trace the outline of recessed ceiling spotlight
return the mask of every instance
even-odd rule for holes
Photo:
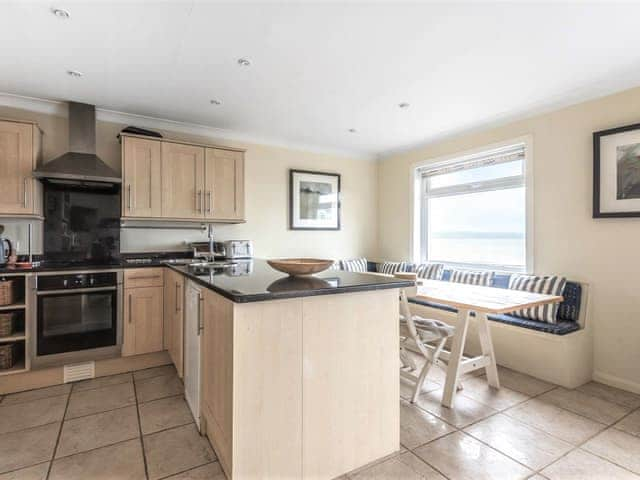
[[[403,103],[399,103],[398,106],[399,108],[404,109],[408,108],[410,105],[410,104],[406,102],[401,102]]]
[[[251,64],[250,60],[243,58],[239,58],[237,61],[237,62],[240,66],[247,67],[251,65]]]
[[[79,78],[83,76],[83,73],[79,71],[75,70],[68,70],[67,73],[70,76],[75,78]]]
[[[62,9],[56,8],[52,8],[52,13],[57,17],[62,19],[66,19],[70,18],[70,15],[68,11]]]
[[[353,133],[357,133],[357,130],[355,128],[351,128],[347,130],[349,131],[347,132]]]
[[[220,105],[223,103],[219,100],[215,99],[211,99],[210,102],[210,104],[214,105],[218,106],[216,105]]]

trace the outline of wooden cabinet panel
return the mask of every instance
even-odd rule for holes
[[[161,216],[161,150],[159,141],[128,137],[123,137],[122,158],[123,167],[122,212],[122,217],[142,217],[149,218]]]
[[[4,121],[0,121],[0,214],[37,214],[34,202],[36,182],[32,177],[32,171],[35,166],[34,157],[34,125],[23,123]]]
[[[210,219],[233,220],[243,219],[244,215],[244,156],[242,152],[211,148],[206,148],[205,179],[205,217]]]
[[[184,279],[182,275],[176,272],[166,269],[164,277],[165,284],[164,289],[164,347],[169,353],[178,373],[179,377],[183,378],[183,344],[184,340],[183,336],[184,320]]]
[[[145,287],[143,288],[133,288],[125,289],[124,324],[122,356],[124,356],[155,352],[163,350],[163,287]]]
[[[149,287],[161,287],[165,284],[163,279],[164,271],[164,267],[159,267],[157,268],[144,268],[126,269],[124,272],[124,288],[126,289],[130,288]]]
[[[303,299],[294,299],[236,304],[234,310],[233,363],[233,474],[235,478],[318,478],[303,476],[302,464],[303,434],[302,426],[303,408]],[[326,423],[333,424],[333,418],[325,412],[316,412]]]
[[[204,186],[204,148],[201,147],[168,142],[162,142],[162,216],[166,218],[194,219],[203,217],[205,197]]]
[[[204,328],[202,334],[202,413],[207,421],[207,433],[226,472],[230,477],[232,460],[233,396],[233,303],[226,299],[208,290],[203,290],[204,300]]]
[[[392,289],[343,295],[332,295],[303,298],[302,347],[304,353],[302,378],[303,382],[302,433],[303,478],[334,478],[374,460],[393,453],[399,449],[399,389],[397,359],[398,351],[398,291]]]

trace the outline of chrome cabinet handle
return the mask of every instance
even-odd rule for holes
[[[178,313],[180,312],[180,303],[179,298],[180,286],[179,282],[176,282],[176,305],[175,312]]]
[[[133,294],[129,293],[128,301],[129,305],[129,314],[128,323],[131,324],[132,322],[132,295]]]
[[[208,201],[207,203],[208,207],[207,212],[210,213],[212,212],[212,191],[207,191]]]
[[[202,316],[203,310],[202,306],[204,301],[204,299],[201,293],[199,293],[198,296],[198,309],[197,330],[197,335],[200,336],[201,332],[203,329],[203,325]]]
[[[24,208],[27,208],[28,197],[27,196],[27,183],[28,179],[26,176],[23,181],[24,193],[23,204],[24,202]]]
[[[141,276],[129,277],[128,280],[133,280],[148,279],[152,279],[159,278],[162,276],[158,275],[149,275],[145,276]]]
[[[202,212],[202,190],[198,190],[197,197],[197,203],[196,201],[197,206],[197,210],[198,212]]]
[[[131,184],[129,184],[128,187],[128,208],[130,211],[132,207],[131,198]]]

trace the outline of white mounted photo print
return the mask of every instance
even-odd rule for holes
[[[290,223],[290,228],[296,230],[340,230],[340,174],[295,170],[290,170],[290,203],[289,207]]]

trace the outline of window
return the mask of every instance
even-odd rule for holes
[[[419,236],[421,261],[441,262],[454,267],[481,268],[509,271],[526,271],[528,267],[526,157],[526,145],[524,142],[420,167],[416,171],[420,187],[420,201]]]

